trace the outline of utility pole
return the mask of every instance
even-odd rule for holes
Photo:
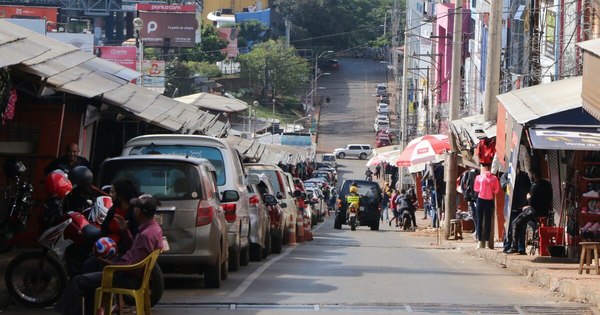
[[[451,82],[450,101],[449,119],[448,123],[459,118],[461,82],[462,44],[462,0],[454,0],[455,7],[452,43],[452,53]],[[455,180],[457,177],[457,155],[458,149],[451,128],[447,130],[450,143],[451,150],[446,159],[445,169],[446,192],[444,205],[445,209],[445,239],[449,239],[450,235],[450,220],[456,216],[456,193]]]
[[[402,95],[400,107],[399,112],[400,126],[401,126],[400,130],[399,141],[400,150],[404,150],[407,142],[408,132],[408,119],[407,115],[408,101],[408,82],[407,78],[409,65],[408,64],[410,53],[409,45],[408,40],[409,37],[407,31],[409,24],[410,19],[407,19],[405,23],[404,38],[404,43],[402,85]],[[399,180],[400,188],[404,187],[403,186],[405,170],[405,167],[399,167]],[[409,12],[407,9],[407,18]]]
[[[503,1],[492,1],[491,7],[488,40],[489,54],[486,63],[486,69],[488,69],[485,81],[485,93],[483,110],[484,114],[484,122],[496,120],[497,114],[497,106],[498,102],[496,98],[499,92],[500,69],[501,57],[502,21]],[[494,226],[495,210],[492,214],[493,222],[491,226],[490,237],[488,241],[488,248],[494,249]]]

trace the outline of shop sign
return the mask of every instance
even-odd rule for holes
[[[136,51],[136,47],[130,46],[96,46],[94,49],[94,54],[98,57],[102,58],[131,69],[136,70],[136,57],[137,53]]]
[[[600,133],[596,132],[579,131],[575,130],[570,131],[539,129],[532,128],[530,131],[530,136],[533,148],[538,149],[561,150],[600,150]],[[594,131],[598,131],[595,128]]]
[[[140,32],[141,39],[146,47],[194,47],[196,35],[197,23],[195,12],[187,13],[157,12],[152,12],[140,11],[139,15],[143,22],[143,26]]]

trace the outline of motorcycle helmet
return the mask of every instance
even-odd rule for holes
[[[68,179],[67,175],[64,171],[60,170],[54,170],[46,176],[45,183],[45,187],[46,191],[50,197],[57,197],[63,199],[72,189],[72,184]]]
[[[113,203],[112,198],[108,196],[101,196],[97,198],[95,202],[92,206],[88,218],[89,222],[95,223],[101,225],[106,217],[108,210],[112,207]]]
[[[69,179],[72,183],[74,187],[80,186],[84,187],[88,187],[92,185],[93,181],[93,173],[85,166],[78,166],[73,168],[69,174]]]
[[[94,243],[94,252],[96,256],[106,259],[110,259],[115,256],[118,252],[118,248],[116,242],[112,239],[108,237],[103,237],[99,239]]]
[[[26,171],[26,168],[22,162],[17,160],[13,158],[7,158],[4,163],[3,168],[5,176],[9,178],[13,178],[18,176]]]
[[[358,189],[357,186],[352,186],[349,188],[349,192],[352,193],[358,193]]]
[[[359,204],[356,202],[352,202],[349,207],[351,209],[357,209],[359,208]]]

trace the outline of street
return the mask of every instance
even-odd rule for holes
[[[333,214],[314,229],[314,240],[294,246],[286,246],[281,254],[273,254],[260,263],[254,262],[231,274],[220,289],[204,289],[202,277],[195,275],[165,274],[165,291],[161,301],[153,310],[153,314],[292,314],[327,313],[334,314],[356,313],[365,314],[417,313],[522,314],[594,314],[594,306],[576,301],[570,301],[555,293],[540,288],[522,276],[436,242],[435,233],[405,232],[382,223],[380,231],[371,231],[365,226],[351,232],[347,225],[341,230],[333,230]],[[329,152],[350,143],[364,143],[374,145],[373,119],[375,115],[375,84],[385,81],[385,65],[375,61],[359,59],[340,59],[341,70],[319,79],[319,86],[327,87],[319,94],[331,96],[331,103],[321,108],[318,143],[320,153]],[[365,160],[345,159],[338,160],[340,181],[351,178],[364,178]],[[6,313],[49,314],[50,310],[29,310],[17,309]],[[420,227],[427,226],[427,221],[420,220]]]

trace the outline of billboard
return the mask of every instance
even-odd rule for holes
[[[237,28],[217,28],[217,31],[220,38],[228,42],[227,47],[221,51],[224,53],[226,53],[228,58],[236,58],[239,54],[238,47]]]
[[[137,49],[133,46],[97,46],[94,50],[94,54],[98,57],[102,58],[123,66],[133,70],[137,70],[136,65]]]
[[[167,4],[137,3],[136,7],[138,11],[147,11],[170,12],[189,12],[196,13],[196,5],[191,5],[171,4]]]
[[[156,12],[140,11],[139,16],[143,21],[143,26],[140,32],[141,38],[145,46],[152,47],[195,47],[195,33],[198,25],[197,22],[195,12],[186,13],[170,12]]]
[[[23,6],[14,6],[0,5],[0,18],[30,19],[39,19],[47,21],[47,31],[51,31],[56,29],[56,25],[58,13],[59,8],[55,7],[45,7]]]

